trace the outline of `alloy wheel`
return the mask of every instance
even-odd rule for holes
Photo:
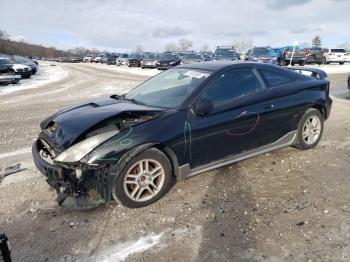
[[[164,184],[165,178],[165,172],[163,166],[157,161],[153,159],[144,159],[135,163],[127,172],[125,176],[123,186],[126,194],[130,199],[134,201],[141,202],[149,200],[159,193],[162,188]]]
[[[305,143],[309,145],[311,145],[315,143],[318,139],[321,133],[321,120],[316,116],[310,116],[306,121],[303,127],[302,133],[302,137]]]

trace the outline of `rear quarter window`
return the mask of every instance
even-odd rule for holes
[[[294,79],[285,75],[275,72],[268,70],[264,70],[260,69],[258,70],[264,81],[267,87],[273,87],[290,83],[294,82]]]

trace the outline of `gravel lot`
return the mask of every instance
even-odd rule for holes
[[[114,66],[91,64],[57,64],[56,68],[66,72],[60,80],[48,81],[36,88],[30,88],[0,95],[0,168],[20,162],[27,170],[6,177],[0,184],[0,232],[6,233],[11,240],[14,261],[130,261],[327,261],[350,261],[350,255],[350,175],[350,102],[347,98],[345,70],[330,75],[333,106],[330,119],[326,122],[324,135],[318,147],[312,150],[304,151],[288,148],[263,155],[180,182],[162,199],[153,205],[142,209],[126,209],[113,202],[110,206],[88,211],[67,211],[58,207],[54,201],[55,195],[33,165],[29,150],[39,131],[38,127],[41,120],[52,113],[66,106],[94,96],[113,93],[122,94],[158,71],[147,70],[131,74],[129,69],[118,69]],[[342,66],[328,66],[334,72]],[[48,62],[42,66],[51,66]]]

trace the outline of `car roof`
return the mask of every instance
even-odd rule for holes
[[[296,77],[300,79],[304,79],[308,78],[308,77],[304,75],[283,67],[278,66],[269,64],[253,62],[231,61],[205,61],[207,62],[202,62],[198,63],[188,64],[178,66],[175,68],[195,69],[211,71],[211,72],[215,72],[227,69],[234,68],[239,68],[250,67],[260,69],[264,69],[276,72],[281,74],[288,75],[295,78]]]
[[[211,71],[216,72],[214,71],[218,71],[222,69],[233,67],[255,67],[259,68],[264,67],[270,67],[274,69],[275,69],[276,66],[267,64],[263,64],[254,62],[250,62],[232,61],[207,61],[205,62],[182,65],[178,66],[178,68],[199,69]]]

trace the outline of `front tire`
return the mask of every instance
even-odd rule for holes
[[[144,151],[135,157],[128,163],[119,176],[113,188],[113,198],[118,201],[123,205],[127,207],[136,208],[144,207],[155,202],[165,195],[170,189],[174,183],[175,179],[172,173],[172,168],[168,158],[163,152],[155,148],[152,148]]]
[[[316,147],[322,136],[323,132],[324,122],[324,118],[320,111],[313,108],[309,108],[303,115],[300,120],[298,125],[297,136],[297,142],[294,147],[301,150],[305,150],[310,149]]]

